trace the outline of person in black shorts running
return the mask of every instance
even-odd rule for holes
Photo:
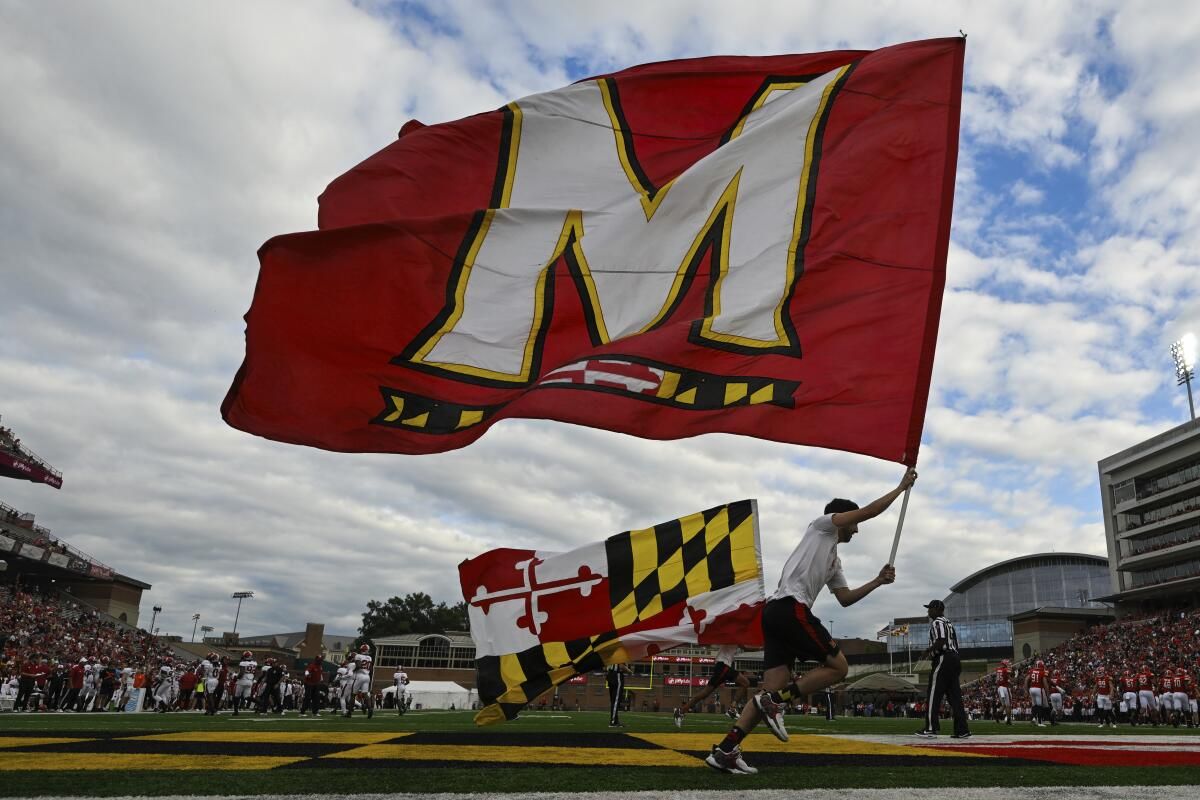
[[[895,580],[895,569],[886,564],[872,581],[852,590],[848,587],[837,552],[837,544],[851,542],[860,523],[882,514],[918,477],[911,467],[896,488],[862,508],[848,500],[836,498],[826,505],[824,515],[813,520],[785,564],[778,588],[764,606],[761,619],[764,640],[763,689],[745,709],[724,739],[712,748],[704,763],[726,773],[751,774],[758,772],[742,758],[740,743],[761,719],[781,742],[789,740],[782,712],[793,700],[837,683],[848,673],[848,662],[831,636],[810,609],[822,587],[827,587],[843,607],[854,604],[876,589]],[[820,663],[797,681],[791,675],[795,659],[816,661]]]
[[[717,691],[727,682],[733,682],[743,689],[748,689],[756,682],[733,667],[734,658],[738,649],[737,645],[725,645],[718,650],[713,670],[706,685],[698,692],[674,710],[674,722],[677,727],[682,727],[683,718],[692,708]],[[730,714],[736,719],[737,715],[732,709],[732,702]]]

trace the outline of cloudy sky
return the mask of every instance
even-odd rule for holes
[[[218,407],[243,355],[243,320],[257,276],[256,248],[274,234],[316,228],[316,198],[328,181],[392,140],[404,121],[446,122],[584,77],[654,60],[716,54],[767,54],[855,48],[968,32],[961,146],[947,289],[920,466],[897,566],[899,581],[848,610],[824,596],[815,608],[839,636],[868,634],[993,561],[1043,550],[1105,553],[1095,462],[1187,418],[1186,397],[1175,387],[1167,346],[1187,329],[1200,330],[1200,162],[1193,142],[1200,120],[1200,10],[1160,3],[864,3],[580,2],[42,3],[0,0],[0,413],[29,446],[65,473],[63,490],[5,480],[0,498],[104,562],[154,585],[142,606],[162,605],[161,629],[188,635],[193,612],[219,631],[232,627],[234,590],[255,590],[238,626],[245,634],[297,629],[309,620],[352,632],[368,599],[420,591],[455,602],[457,562],[500,544],[560,550],[742,497],[759,498],[769,586],[804,526],[834,493],[868,501],[894,485],[903,469],[865,457],[721,435],[658,443],[554,423],[506,421],[464,451],[425,457],[334,454],[260,440],[224,426]],[[869,524],[841,554],[852,585],[869,579],[888,556],[896,510]]]

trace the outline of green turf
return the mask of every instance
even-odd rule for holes
[[[17,771],[0,773],[0,796],[216,794],[417,792],[647,790],[856,787],[1172,785],[1200,783],[1200,767],[1163,768],[981,765],[953,769],[898,766],[871,768],[770,766],[757,776],[726,776],[708,770],[653,767],[553,767],[505,765],[487,768],[466,764],[442,767],[279,769],[267,771],[149,771],[73,772]],[[516,721],[481,729],[473,725],[470,712],[416,712],[400,717],[382,712],[370,721],[357,716],[350,721],[325,715],[321,720],[249,716],[208,718],[193,714],[108,714],[0,715],[0,734],[124,734],[198,730],[251,731],[469,732],[482,731],[493,734],[608,732],[607,715],[601,712],[564,713],[528,712]],[[790,717],[789,728],[793,733],[910,734],[918,726],[914,720],[849,718],[828,722],[816,717]],[[976,721],[972,727],[976,733],[1112,736],[1114,732],[1076,723],[1041,729],[1019,724],[1009,727]],[[626,733],[676,732],[669,713],[632,713],[623,715]],[[726,717],[696,714],[688,716],[684,732],[711,732],[715,743],[730,724]],[[1119,728],[1116,733],[1123,736],[1199,733],[1173,728]]]
[[[52,714],[0,714],[0,736],[7,731],[74,731],[95,733],[138,731],[150,733],[198,730],[351,731],[371,732],[394,731],[452,731],[571,732],[608,731],[607,712],[525,712],[516,720],[482,728],[473,724],[473,712],[410,712],[401,717],[385,710],[369,720],[359,714],[348,720],[331,714],[322,714],[320,719],[300,718],[293,713],[283,716],[243,714],[236,718],[226,713],[213,718],[193,713],[154,714],[74,713]],[[1110,737],[1114,735],[1200,735],[1200,730],[1147,726],[1098,729],[1094,724],[1064,723],[1055,727],[1036,728],[1025,722],[1006,726],[986,721],[975,721],[970,726],[976,734],[1023,734]],[[922,720],[878,718],[839,718],[831,722],[816,716],[788,716],[788,730],[799,733],[864,734],[911,734],[921,726]],[[621,714],[625,733],[676,732],[670,712],[633,712]],[[712,732],[722,735],[731,723],[725,716],[713,714],[691,714],[685,718],[684,732]],[[947,719],[943,721],[945,732],[952,727]]]

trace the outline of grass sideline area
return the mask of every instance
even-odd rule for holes
[[[355,761],[343,767],[334,759],[319,759],[329,766],[318,769],[121,769],[95,770],[19,769],[24,752],[12,752],[13,742],[90,737],[103,740],[135,736],[196,734],[199,749],[221,743],[226,751],[253,750],[254,745],[238,743],[249,734],[279,734],[314,744],[344,734],[389,740],[389,735],[413,737],[413,748],[422,735],[445,737],[461,748],[499,738],[518,755],[527,741],[531,757],[554,741],[607,743],[612,734],[603,712],[528,712],[512,722],[480,729],[473,724],[471,712],[413,712],[401,717],[383,712],[371,720],[356,716],[351,721],[324,714],[321,719],[245,715],[210,718],[195,714],[6,714],[0,717],[0,739],[5,739],[9,766],[0,772],[0,797],[158,795],[217,795],[362,793],[547,792],[841,788],[1180,785],[1200,783],[1200,767],[1031,765],[972,759],[961,767],[939,759],[927,765],[889,765],[843,755],[830,756],[828,767],[812,754],[804,765],[790,766],[791,753],[763,753],[770,737],[747,743],[747,758],[763,770],[756,776],[726,776],[707,769],[652,766],[523,763],[519,760],[501,764],[467,760],[440,764]],[[790,717],[791,745],[801,747],[822,735],[907,736],[919,726],[916,720],[851,717],[830,722],[814,717]],[[1200,746],[1200,732],[1169,728],[1098,729],[1091,725],[1069,723],[1050,728],[975,722],[972,729],[978,734],[1049,736],[1102,743],[1107,736],[1137,737],[1151,743],[1156,736],[1194,734]],[[668,712],[622,714],[626,735],[678,734]],[[687,717],[683,732],[715,744],[730,724],[723,716],[696,714]],[[98,760],[116,758],[113,752],[81,750]],[[94,742],[60,744],[62,753],[70,751]],[[385,747],[408,747],[402,738]]]

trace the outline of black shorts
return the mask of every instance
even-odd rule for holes
[[[720,687],[726,682],[734,682],[739,673],[729,665],[717,661],[714,666],[714,670],[708,681],[708,686]]]
[[[823,662],[827,657],[837,655],[840,649],[818,618],[814,616],[809,608],[792,597],[770,600],[765,606],[761,618],[764,637],[764,670],[779,666],[787,666],[790,670],[796,659]]]

